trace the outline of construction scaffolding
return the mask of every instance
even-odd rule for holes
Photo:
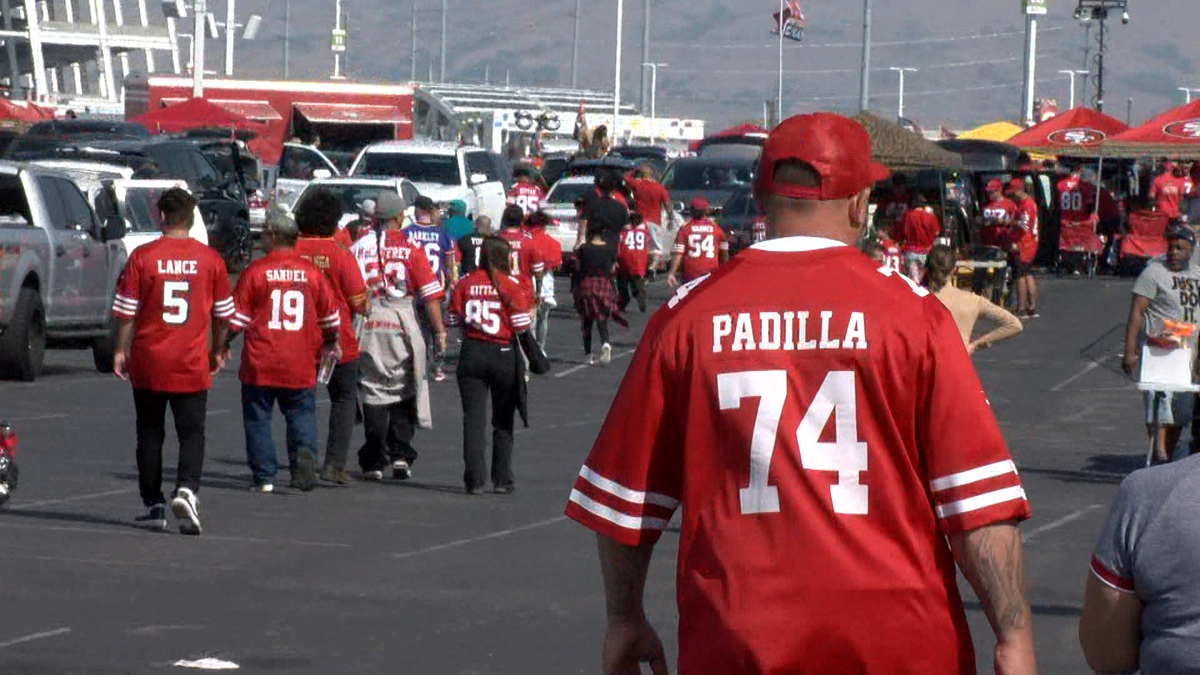
[[[157,0],[54,0],[0,0],[0,43],[4,48],[0,56],[0,86],[6,87],[9,98],[33,100],[44,103],[119,110],[125,78],[133,71],[152,73],[162,66],[155,52],[167,52],[170,60],[165,72],[180,73],[181,67],[175,19],[165,17]]]

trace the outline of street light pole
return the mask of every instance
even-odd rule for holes
[[[617,0],[617,30],[615,64],[614,101],[613,110],[613,119],[609,134],[610,147],[615,147],[616,143],[619,124],[619,116],[621,92],[621,68],[624,0]]]
[[[1075,109],[1076,93],[1075,79],[1076,75],[1088,75],[1090,71],[1084,70],[1059,70],[1058,73],[1067,75],[1070,79],[1070,109]]]
[[[664,68],[669,66],[669,64],[663,63],[653,63],[646,62],[642,63],[643,69],[651,68],[651,95],[650,99],[651,119],[651,145],[656,144],[657,134],[656,100],[657,80],[657,72],[659,67]]]
[[[193,77],[192,98],[202,98],[204,91],[204,51],[207,26],[207,9],[206,0],[195,0],[193,8],[193,64],[192,73]]]
[[[447,51],[448,21],[448,0],[442,0],[442,30],[440,58],[439,77],[439,81],[445,83],[445,78]]]
[[[889,69],[898,73],[899,77],[899,94],[898,115],[898,119],[904,119],[904,94],[905,72],[918,72],[918,69],[909,67],[890,67]]]
[[[782,105],[783,79],[783,55],[784,39],[783,35],[784,21],[784,0],[780,0],[778,54],[778,82],[776,102],[776,116],[781,122],[783,118]]]
[[[577,88],[579,60],[580,22],[581,4],[581,0],[575,0],[574,30],[574,36],[572,52],[571,79],[571,89]]]
[[[1185,104],[1190,104],[1192,100],[1192,93],[1200,90],[1200,89],[1183,87],[1178,87],[1177,89],[1184,92],[1186,97]]]
[[[860,79],[860,99],[859,103],[860,111],[866,111],[869,107],[869,87],[870,67],[871,33],[872,0],[864,0],[863,42],[862,49],[862,59]]]

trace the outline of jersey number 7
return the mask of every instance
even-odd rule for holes
[[[829,487],[833,511],[840,514],[866,515],[868,511],[868,488],[860,483],[860,473],[867,470],[867,444],[858,440],[855,373],[851,371],[831,371],[826,376],[795,431],[795,444],[803,469],[838,473],[838,483]],[[751,439],[749,485],[739,490],[740,510],[743,515],[780,512],[778,489],[767,482],[772,458],[778,441],[778,427],[788,392],[788,373],[784,370],[766,371],[749,371],[719,374],[717,379],[719,403],[722,410],[740,409],[742,398],[760,398]],[[823,443],[819,437],[832,415],[835,421],[835,441]],[[784,441],[784,447],[793,447]]]

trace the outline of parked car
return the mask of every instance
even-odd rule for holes
[[[66,119],[62,120],[47,120],[33,124],[25,133],[10,144],[5,153],[5,158],[20,159],[20,153],[35,152],[57,147],[65,143],[76,143],[100,140],[147,140],[151,137],[149,131],[141,125],[120,121],[89,119]]]
[[[681,210],[692,198],[699,197],[705,198],[713,209],[720,209],[734,192],[741,188],[753,186],[758,160],[741,157],[688,157],[676,160],[667,170],[662,181],[677,209]]]
[[[753,196],[753,190],[749,187],[743,187],[736,190],[725,203],[717,219],[718,223],[725,233],[730,245],[731,255],[754,244],[753,224],[759,217],[757,205]]]
[[[616,157],[634,162],[638,165],[650,165],[655,171],[657,175],[661,176],[667,167],[670,161],[667,147],[648,145],[627,145],[614,148],[609,152],[609,157]]]
[[[292,207],[303,190],[311,180],[341,176],[343,173],[334,162],[320,150],[312,146],[296,143],[288,143],[283,146],[275,179],[270,194],[270,201],[277,202],[286,207]]]
[[[29,382],[40,376],[45,348],[89,343],[97,370],[111,371],[113,355],[109,316],[116,280],[128,257],[121,243],[126,226],[111,202],[102,202],[102,220],[73,181],[61,172],[20,163],[0,162],[0,250],[4,250],[0,270],[0,374]]]
[[[161,237],[162,224],[161,213],[157,206],[159,198],[166,190],[178,187],[186,189],[186,184],[182,181],[166,180],[140,180],[118,179],[102,181],[102,188],[110,192],[126,224],[126,232],[123,242],[127,253],[131,253],[138,247]],[[192,238],[208,246],[208,234],[200,207],[196,206],[194,217],[194,222],[189,233]]]
[[[576,159],[570,162],[566,168],[565,175],[573,177],[580,176],[589,176],[593,177],[602,172],[609,172],[621,175],[636,168],[638,163],[619,157],[609,156],[601,159]]]
[[[339,178],[318,179],[310,182],[297,199],[294,207],[297,211],[302,208],[307,199],[318,190],[327,190],[338,196],[342,203],[343,214],[338,226],[343,228],[358,217],[359,206],[367,199],[377,200],[379,193],[384,190],[391,190],[402,196],[408,205],[406,212],[406,222],[413,219],[414,203],[420,193],[413,182],[405,178],[368,178],[345,177]]]
[[[500,162],[487,151],[475,146],[461,146],[452,142],[426,141],[388,141],[370,145],[361,152],[351,170],[351,176],[401,177],[410,179],[422,194],[437,202],[446,203],[453,200],[460,200],[467,204],[467,217],[486,215],[498,224],[506,204],[506,190]]]
[[[235,174],[221,175],[195,144],[185,141],[168,139],[145,142],[133,141],[97,141],[78,146],[59,147],[43,158],[52,159],[67,158],[111,164],[122,164],[134,169],[134,175],[141,178],[182,180],[197,198],[208,229],[209,243],[224,259],[230,272],[240,271],[250,261],[252,242],[246,196]]]
[[[226,132],[216,136],[211,130],[197,130],[183,135],[180,139],[194,143],[208,159],[222,176],[232,174],[236,176],[246,197],[249,220],[252,232],[259,234],[264,229],[268,202],[267,193],[263,187],[261,160],[247,149],[245,142],[254,136],[248,132],[232,140]]]
[[[553,219],[553,224],[547,232],[558,242],[564,256],[572,255],[578,229],[578,220],[574,204],[576,200],[581,199],[594,191],[595,180],[593,176],[566,177],[554,184],[541,204],[541,210]]]
[[[565,175],[566,169],[571,160],[571,156],[564,153],[551,153],[543,156],[541,166],[539,171],[542,179],[547,186],[553,186]]]

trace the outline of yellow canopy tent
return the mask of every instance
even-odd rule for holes
[[[1022,126],[1006,121],[998,121],[983,125],[957,135],[957,139],[972,140],[984,140],[1004,142],[1024,130]]]

